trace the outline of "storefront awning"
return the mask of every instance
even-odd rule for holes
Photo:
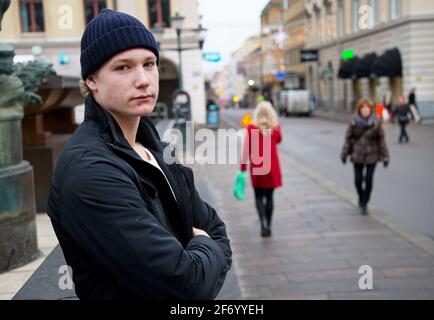
[[[338,76],[341,79],[350,79],[353,77],[354,73],[354,68],[356,63],[358,63],[359,59],[358,57],[354,57],[354,58],[347,60],[341,60],[341,64],[339,69]]]
[[[378,57],[376,53],[370,53],[365,55],[355,63],[354,70],[354,75],[358,78],[370,78],[372,74],[372,69],[373,65]]]
[[[379,77],[385,76],[389,77],[396,76],[402,76],[402,64],[401,55],[399,49],[395,48],[394,49],[388,50],[382,55],[376,59],[373,65],[372,69],[372,73]]]

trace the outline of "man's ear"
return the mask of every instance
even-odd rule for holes
[[[96,77],[93,73],[86,78],[85,82],[88,88],[93,92],[97,91],[97,86],[95,78],[97,78]]]

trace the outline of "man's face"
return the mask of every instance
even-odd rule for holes
[[[124,51],[114,56],[101,67],[97,72],[86,79],[86,84],[92,91],[95,98],[98,103],[111,113],[121,117],[133,117],[149,115],[153,110],[158,96],[159,86],[159,74],[156,62],[157,59],[154,53],[146,49],[138,48]]]

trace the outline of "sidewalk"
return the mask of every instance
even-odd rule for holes
[[[40,251],[40,256],[35,260],[19,268],[0,274],[0,300],[11,300],[14,296],[44,261],[58,243],[57,237],[56,237],[49,218],[45,213],[40,213],[36,215],[36,222],[38,247]]]
[[[238,279],[242,299],[434,299],[434,242],[423,236],[410,233],[402,226],[389,219],[386,215],[373,211],[370,216],[361,216],[356,206],[353,194],[340,190],[332,183],[285,155],[281,153],[281,162],[284,179],[284,187],[275,192],[275,206],[272,238],[266,239],[260,238],[259,225],[250,182],[246,185],[247,195],[243,202],[236,201],[232,194],[232,188],[237,169],[236,165],[192,165],[196,178],[205,181],[212,186],[220,214],[227,224],[233,250],[233,266]],[[359,268],[365,264],[373,268],[373,290],[360,290],[359,285]]]

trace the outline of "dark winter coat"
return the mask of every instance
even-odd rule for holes
[[[403,105],[398,105],[395,112],[395,116],[396,120],[400,123],[407,123],[411,121],[412,115],[410,107],[408,104],[401,104]]]
[[[191,169],[176,163],[168,165],[163,159],[163,146],[153,124],[146,118],[141,119],[136,139],[152,152],[171,185],[174,195],[162,173],[155,167],[142,160],[127,142],[114,118],[99,105],[89,95],[86,99],[85,120],[71,137],[58,161],[50,190],[48,212],[68,265],[72,267],[76,292],[79,299],[213,299],[221,288],[227,272],[231,265],[231,250],[224,223],[220,219],[215,210],[200,198],[195,188]],[[192,226],[205,230],[211,236],[192,236]]]
[[[389,153],[385,141],[385,135],[381,124],[378,120],[374,120],[371,126],[366,128],[362,125],[358,123],[353,118],[346,132],[344,144],[341,155],[341,159],[346,159],[349,155],[352,162],[358,164],[374,164],[378,162],[389,161]]]
[[[282,186],[282,177],[277,146],[282,140],[281,129],[279,124],[272,130],[270,139],[263,139],[263,135],[255,125],[249,125],[246,130],[246,134],[243,151],[243,155],[240,167],[241,172],[246,170],[249,163],[251,180],[253,188],[266,188],[273,189]],[[258,156],[263,158],[262,161],[256,161],[253,159]],[[267,167],[271,169],[267,173],[263,172],[262,168],[266,169]],[[270,152],[266,157],[264,154],[264,150],[269,150]],[[257,130],[258,134],[252,134],[253,130]],[[264,142],[270,144],[264,147]],[[261,169],[257,172],[255,170],[257,169]]]

